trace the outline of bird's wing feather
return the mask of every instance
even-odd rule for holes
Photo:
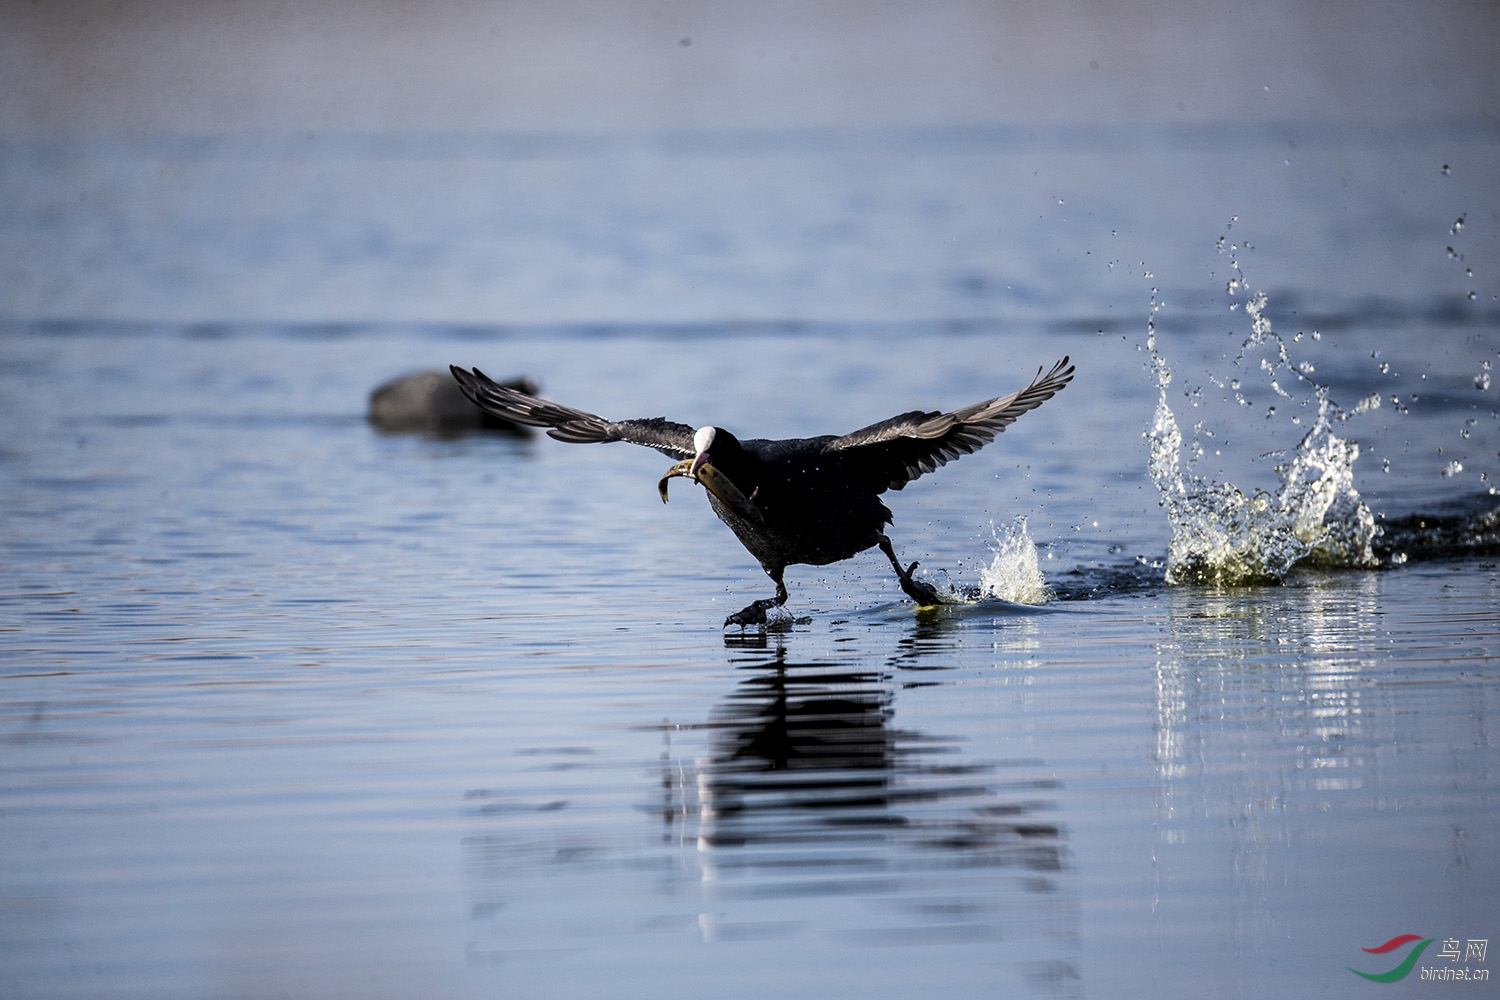
[[[917,411],[902,414],[831,440],[826,449],[843,457],[845,468],[879,491],[903,488],[908,482],[961,456],[978,450],[1024,413],[1041,405],[1070,382],[1075,371],[1066,356],[1044,374],[1041,368],[1030,386],[1013,393],[946,413]]]
[[[594,414],[564,406],[496,383],[476,368],[471,371],[455,366],[449,367],[465,394],[481,409],[507,420],[524,425],[547,428],[549,436],[568,443],[597,443],[624,441],[651,447],[676,459],[694,457],[693,427],[659,418],[612,421]]]

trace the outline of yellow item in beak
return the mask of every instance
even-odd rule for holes
[[[756,524],[764,524],[764,517],[760,510],[744,495],[740,489],[709,462],[705,462],[698,467],[696,474],[692,472],[693,459],[686,459],[674,465],[658,482],[658,491],[664,503],[668,501],[668,481],[676,476],[691,478],[702,485],[734,512],[746,520]]]
[[[658,491],[664,503],[668,502],[668,482],[671,478],[681,476],[697,479],[691,474],[692,459],[686,459],[677,463],[665,473],[658,483]]]

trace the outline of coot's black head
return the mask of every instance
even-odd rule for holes
[[[706,426],[697,430],[694,435],[695,456],[692,462],[690,474],[695,476],[703,464],[710,463],[733,480],[741,473],[745,471],[748,458],[740,442],[731,432],[719,427]]]

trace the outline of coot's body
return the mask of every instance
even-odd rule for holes
[[[684,475],[706,486],[712,507],[777,584],[776,597],[755,602],[726,619],[726,625],[764,623],[766,611],[787,601],[783,570],[791,564],[826,565],[879,545],[892,563],[903,590],[921,605],[939,603],[937,592],[911,575],[916,563],[903,569],[884,530],[893,516],[879,496],[887,489],[902,489],[909,481],[985,444],[1023,413],[1035,408],[1068,384],[1075,371],[1065,358],[1022,390],[950,412],[910,411],[846,435],[780,440],[741,440],[720,427],[694,428],[660,418],[613,421],[496,384],[477,370],[450,368],[465,394],[487,412],[519,424],[549,428],[549,436],[572,443],[624,441],[645,445],[682,460],[658,484],[664,501],[668,478]]]

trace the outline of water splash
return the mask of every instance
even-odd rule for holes
[[[1239,370],[1253,352],[1265,352],[1258,365],[1276,396],[1291,402],[1294,389],[1313,393],[1317,416],[1287,460],[1274,467],[1281,484],[1275,491],[1245,491],[1229,482],[1220,482],[1196,472],[1208,432],[1201,422],[1195,425],[1184,468],[1182,432],[1167,399],[1173,374],[1156,346],[1154,315],[1162,308],[1154,288],[1146,347],[1159,392],[1153,425],[1145,435],[1150,444],[1149,472],[1161,495],[1172,529],[1165,574],[1168,583],[1216,586],[1238,586],[1281,582],[1296,565],[1374,568],[1380,564],[1371,545],[1378,533],[1375,518],[1353,485],[1353,465],[1359,454],[1359,445],[1334,433],[1335,426],[1355,414],[1342,412],[1312,377],[1313,365],[1293,362],[1286,341],[1275,332],[1266,313],[1266,294],[1249,292],[1237,261],[1230,261],[1236,275],[1225,287],[1232,296],[1245,295],[1242,307],[1251,320],[1251,331],[1232,363]],[[1249,407],[1237,377],[1229,381],[1236,403]],[[1379,404],[1367,397],[1354,412],[1363,412]]]
[[[1040,568],[1037,547],[1029,534],[1026,517],[1017,517],[1009,526],[992,526],[992,557],[989,565],[980,570],[980,596],[1000,599],[1014,603],[1035,605],[1054,600],[1054,591],[1047,585]]]
[[[958,606],[975,605],[987,600],[1000,600],[1016,604],[1040,605],[1055,599],[1056,593],[1046,582],[1041,570],[1037,547],[1029,533],[1025,516],[1017,516],[1010,525],[998,526],[991,522],[990,562],[980,568],[978,586],[955,582],[945,569],[923,573],[924,581],[935,588],[944,605]]]

